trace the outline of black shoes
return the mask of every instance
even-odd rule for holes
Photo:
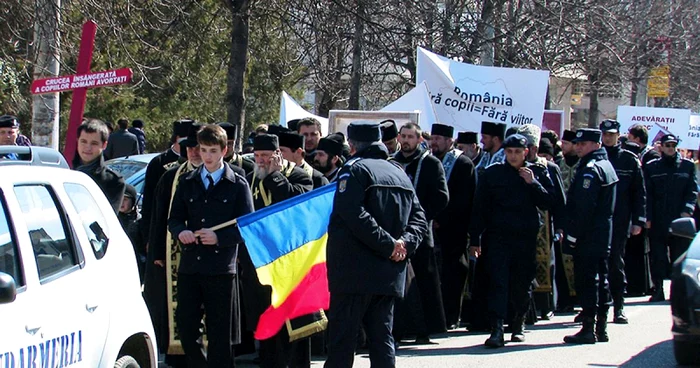
[[[497,348],[503,347],[505,345],[504,336],[504,327],[502,319],[498,319],[492,322],[491,336],[484,342],[486,347]]]
[[[572,344],[594,344],[596,341],[596,337],[594,333],[594,318],[581,316],[583,327],[579,332],[574,335],[564,337],[564,342]]]
[[[596,340],[599,342],[608,342],[609,338],[607,332],[607,327],[608,309],[606,308],[598,313],[595,329]]]
[[[618,324],[627,324],[629,323],[628,319],[625,314],[623,309],[621,308],[615,308],[614,312],[614,316],[613,323]]]
[[[525,340],[524,329],[524,318],[520,317],[522,318],[518,318],[514,319],[511,325],[512,334],[511,335],[511,342],[524,342]]]

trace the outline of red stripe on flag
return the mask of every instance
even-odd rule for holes
[[[308,273],[287,298],[278,308],[269,307],[260,317],[255,334],[256,340],[264,340],[272,337],[279,332],[284,325],[286,319],[291,319],[316,312],[320,309],[328,310],[330,302],[330,295],[328,285],[326,262],[314,265]]]

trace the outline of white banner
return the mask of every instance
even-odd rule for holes
[[[617,120],[621,125],[621,134],[626,134],[628,130],[632,125],[641,124],[645,126],[651,131],[655,123],[669,131],[683,141],[687,135],[690,121],[691,111],[686,109],[659,108],[651,107],[623,106],[618,106],[617,113]],[[654,137],[650,134],[650,139]]]
[[[679,144],[679,148],[694,150],[698,150],[700,146],[700,115],[691,115],[690,119],[689,128],[685,139],[682,140]]]
[[[419,47],[417,51],[417,81],[426,81],[439,123],[454,126],[457,131],[480,131],[482,121],[504,123],[510,126],[518,126],[530,123],[541,127],[549,78],[549,71],[479,66],[453,61]]]
[[[422,82],[395,101],[380,110],[383,112],[395,112],[418,111],[420,112],[419,124],[422,130],[430,132],[432,126],[437,120],[434,108],[429,95],[426,82]],[[403,121],[397,121],[397,128],[400,128],[405,122]]]
[[[322,136],[326,136],[328,133],[328,119],[312,114],[301,107],[293,98],[283,91],[282,93],[281,100],[279,120],[279,125],[286,127],[289,120],[300,119],[310,117],[317,119],[321,124]]]

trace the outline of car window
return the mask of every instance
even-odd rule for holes
[[[65,219],[59,210],[55,197],[46,185],[23,185],[14,187],[14,191],[20,206],[24,220],[28,229],[38,269],[40,280],[44,280],[49,277],[57,274],[78,264],[78,260],[72,243],[67,235]]]
[[[87,234],[94,253],[97,259],[103,258],[106,253],[109,240],[109,229],[105,218],[96,201],[87,188],[82,185],[73,183],[65,183],[64,187],[76,211],[80,216],[83,227]],[[110,207],[108,211],[113,211]]]
[[[23,286],[24,282],[21,271],[20,260],[16,242],[14,237],[10,230],[4,202],[0,200],[0,272],[6,273],[13,277],[17,287]]]
[[[118,173],[126,180],[133,175],[141,170],[147,166],[147,163],[137,161],[127,160],[115,160],[106,162],[105,165],[112,170]]]

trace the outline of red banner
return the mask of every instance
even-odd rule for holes
[[[36,80],[32,82],[31,89],[31,94],[38,94],[62,92],[82,88],[89,88],[102,87],[129,83],[132,78],[132,72],[130,68],[121,68],[123,69],[112,70],[76,75],[70,75]]]

